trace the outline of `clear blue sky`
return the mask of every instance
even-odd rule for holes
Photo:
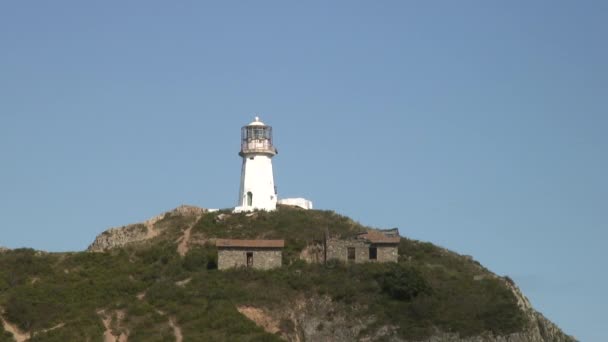
[[[82,250],[105,228],[137,222],[184,203],[213,208],[235,206],[240,173],[239,130],[257,113],[274,128],[279,154],[274,160],[276,182],[282,197],[304,196],[313,200],[317,208],[334,210],[376,227],[399,227],[403,236],[428,241],[474,257],[496,273],[514,278],[538,310],[583,341],[606,341],[608,209],[608,1],[178,1],[2,1],[0,9],[0,245],[14,248],[25,246],[51,251]]]

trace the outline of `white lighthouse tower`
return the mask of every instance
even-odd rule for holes
[[[274,184],[272,163],[271,159],[278,153],[273,144],[272,133],[272,127],[266,125],[260,121],[259,117],[255,117],[255,120],[241,129],[241,149],[239,155],[243,158],[239,195],[238,206],[234,209],[235,212],[246,211],[257,209],[271,211],[276,209],[277,199],[277,195],[276,188]]]

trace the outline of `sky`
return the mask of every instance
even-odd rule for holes
[[[50,251],[84,250],[102,230],[144,220],[185,203],[212,209],[236,206],[240,178],[239,129],[257,115],[272,127],[279,154],[272,160],[279,197],[305,197],[313,200],[316,208],[336,211],[369,226],[384,228],[398,227],[403,236],[430,242],[473,257],[495,273],[513,278],[538,310],[581,341],[607,341],[605,310],[608,305],[605,245],[608,240],[608,1],[193,1],[92,1],[2,1],[0,12],[0,245],[11,248],[26,247]]]

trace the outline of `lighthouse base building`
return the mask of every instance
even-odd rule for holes
[[[241,149],[239,154],[242,158],[241,180],[240,184],[238,205],[234,208],[234,212],[239,212],[257,210],[262,210],[271,211],[276,209],[277,204],[296,206],[305,209],[312,209],[312,201],[302,198],[291,198],[278,200],[277,195],[277,189],[274,182],[272,163],[272,158],[278,153],[273,144],[272,127],[267,125],[260,121],[258,116],[255,120],[241,129]]]
[[[313,209],[313,206],[312,201],[308,200],[304,198],[286,198],[284,199],[279,199],[277,203],[281,205],[287,205],[292,206],[299,207],[303,209]]]

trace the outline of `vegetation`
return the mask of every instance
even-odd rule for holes
[[[328,297],[340,307],[357,317],[375,317],[364,333],[388,325],[397,327],[397,333],[404,338],[425,338],[438,330],[469,336],[488,332],[504,334],[523,330],[524,318],[517,306],[514,297],[501,280],[493,276],[474,261],[426,243],[401,239],[399,263],[347,265],[335,261],[326,265],[310,264],[297,260],[300,252],[307,244],[322,237],[326,229],[334,236],[346,236],[367,229],[351,220],[331,212],[282,208],[273,213],[257,212],[252,216],[245,214],[209,213],[200,218],[191,231],[200,237],[261,238],[286,238],[285,267],[272,271],[236,270],[221,272],[216,269],[217,255],[213,245],[203,244],[193,248],[182,258],[177,252],[176,241],[180,231],[192,220],[170,214],[158,224],[164,226],[164,233],[152,242],[134,245],[104,253],[64,253],[52,254],[23,249],[0,253],[0,305],[5,311],[4,317],[24,331],[35,332],[34,341],[98,340],[104,330],[99,312],[125,312],[125,318],[120,324],[114,319],[114,331],[129,331],[129,341],[169,341],[173,335],[168,319],[172,316],[182,329],[185,340],[278,341],[278,336],[267,333],[237,311],[236,306],[247,305],[275,310],[289,309],[297,298]],[[281,319],[280,326],[283,331],[294,331],[294,322]],[[42,332],[61,323],[66,324],[63,328]],[[0,341],[10,340],[10,335],[0,334]]]

